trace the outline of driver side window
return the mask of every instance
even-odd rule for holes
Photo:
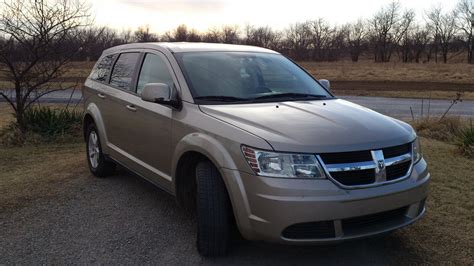
[[[149,83],[163,83],[167,84],[172,88],[174,83],[172,77],[164,60],[160,56],[150,53],[145,56],[138,80],[137,89],[137,94],[140,95],[143,90],[144,86]]]

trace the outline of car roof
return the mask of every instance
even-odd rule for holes
[[[135,43],[122,45],[110,48],[104,51],[104,54],[108,54],[118,52],[123,50],[132,49],[150,49],[163,48],[168,50],[173,53],[190,52],[216,52],[220,51],[237,52],[253,52],[270,53],[279,54],[272,50],[254,46],[242,45],[227,44],[213,43],[199,43],[177,42],[152,42],[150,43]]]

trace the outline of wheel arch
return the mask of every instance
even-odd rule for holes
[[[87,107],[84,113],[83,118],[83,129],[84,139],[86,139],[87,129],[90,123],[94,123],[95,124],[98,131],[99,136],[100,140],[103,145],[104,150],[107,146],[107,137],[105,128],[101,113],[97,105],[93,103],[90,103]]]
[[[220,168],[237,169],[231,155],[218,140],[206,134],[200,133],[191,133],[181,139],[177,145],[174,154],[172,162],[172,174],[177,201],[181,205],[185,207],[188,201],[187,195],[195,188],[195,168],[198,163],[203,160],[207,160],[214,164],[223,178],[224,176]],[[232,199],[226,180],[224,179],[228,195]]]

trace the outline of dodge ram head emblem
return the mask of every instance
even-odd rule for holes
[[[371,150],[372,157],[376,167],[375,170],[375,182],[385,182],[386,180],[386,169],[384,156],[382,150],[373,150],[372,152]]]
[[[384,160],[379,160],[378,162],[378,166],[379,170],[384,169],[385,168],[385,164]]]

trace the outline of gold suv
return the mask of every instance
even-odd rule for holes
[[[84,134],[90,171],[99,178],[111,174],[115,166],[119,164],[172,194],[182,206],[195,206],[197,213],[197,249],[203,256],[225,255],[230,246],[231,229],[234,224],[245,239],[291,244],[329,243],[381,234],[409,225],[423,216],[430,176],[415,132],[408,124],[335,97],[331,94],[328,80],[316,80],[303,69],[284,56],[271,50],[249,46],[195,43],[147,43],[124,45],[105,50],[85,83],[84,93],[85,101]]]

